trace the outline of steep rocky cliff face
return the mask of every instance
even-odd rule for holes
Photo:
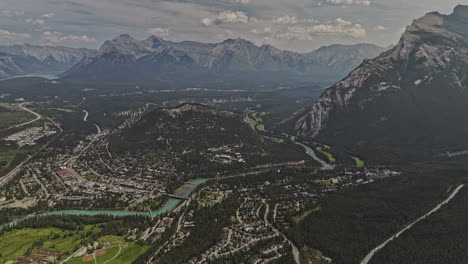
[[[446,146],[464,142],[468,131],[468,126],[460,122],[468,117],[468,26],[468,6],[457,6],[451,15],[444,15],[434,12],[414,21],[406,30],[398,44],[392,49],[371,60],[366,60],[347,77],[326,90],[309,110],[308,112],[299,117],[295,127],[299,135],[338,142],[347,145],[362,146],[367,144],[410,145],[420,145],[431,144],[435,146]]]

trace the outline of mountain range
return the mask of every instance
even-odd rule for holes
[[[251,87],[249,86],[269,86],[308,85],[312,83],[329,83],[343,77],[365,59],[375,57],[385,49],[368,43],[349,46],[337,45],[322,48],[313,52],[304,54],[280,50],[270,45],[258,46],[251,42],[243,39],[229,39],[219,43],[210,44],[187,41],[181,42],[168,41],[156,36],[151,36],[144,40],[136,40],[125,34],[105,42],[94,56],[88,57],[63,74],[64,78],[69,80],[99,82],[160,83],[191,86],[210,85],[218,86],[223,85]]]
[[[72,48],[56,46],[43,46],[24,44],[26,45],[16,45],[0,46],[0,78],[5,78],[29,74],[56,74],[64,72],[82,60],[84,57],[93,56],[96,52],[95,50],[80,48]]]
[[[436,12],[430,13],[415,21],[408,27],[397,45],[392,49],[371,60],[367,60],[358,67],[347,77],[326,90],[312,106],[298,114],[295,129],[299,135],[326,142],[331,142],[367,154],[370,159],[379,158],[383,160],[390,158],[400,159],[419,156],[436,156],[447,150],[464,148],[468,142],[468,122],[468,41],[468,6],[459,5],[451,15],[443,15]],[[382,148],[386,148],[387,157],[380,156]]]

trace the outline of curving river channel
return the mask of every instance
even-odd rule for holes
[[[334,168],[334,167],[318,157],[313,149],[306,145],[302,143],[298,142],[296,142],[296,144],[301,146],[305,149],[307,154],[322,165],[322,170],[333,170]]]
[[[36,217],[57,216],[65,216],[69,215],[78,216],[91,216],[104,215],[120,217],[131,216],[139,216],[156,217],[164,214],[169,212],[173,210],[184,201],[184,198],[188,198],[198,186],[206,182],[209,179],[198,179],[187,182],[178,189],[175,192],[171,197],[181,197],[179,198],[170,198],[161,208],[156,211],[152,212],[119,211],[113,210],[63,210],[47,212],[39,214],[34,215],[30,215],[22,218],[17,219],[9,223],[0,226],[0,230],[8,226],[10,227],[15,225],[19,222]]]

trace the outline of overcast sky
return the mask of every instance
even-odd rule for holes
[[[228,38],[245,38],[259,44],[269,43],[283,49],[299,51],[310,51],[324,45],[339,43],[349,44],[366,42],[386,46],[396,43],[403,29],[414,19],[432,11],[438,11],[446,14],[451,13],[456,4],[468,4],[468,0],[285,0],[0,0],[0,44],[25,43],[97,48],[105,41],[123,33],[128,33],[136,38],[142,39],[152,34],[174,41],[187,40],[206,42],[219,42]]]

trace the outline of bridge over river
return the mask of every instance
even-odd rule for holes
[[[22,221],[36,217],[59,216],[73,215],[76,216],[90,216],[105,215],[118,217],[133,216],[139,216],[156,217],[162,215],[171,211],[178,207],[183,201],[189,198],[196,188],[211,179],[195,179],[187,182],[176,190],[173,194],[169,195],[169,200],[159,210],[152,212],[144,212],[109,210],[66,210],[52,211],[39,214],[30,215],[22,218],[17,219],[4,225],[0,225],[0,230],[7,226],[11,227]],[[311,148],[301,143],[295,143],[305,148],[307,154],[322,164],[322,169],[327,170],[333,169],[333,167],[325,162],[319,159]],[[222,178],[244,177],[257,175],[271,171],[268,169],[257,171],[247,172],[229,176],[223,177]],[[211,178],[214,179],[221,179],[219,178]]]

